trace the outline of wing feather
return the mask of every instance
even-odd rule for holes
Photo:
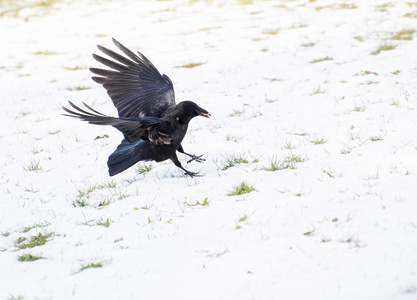
[[[157,145],[170,144],[171,142],[171,138],[168,133],[170,124],[168,122],[156,117],[132,118],[116,118],[105,115],[92,108],[88,104],[83,103],[89,111],[83,109],[77,106],[70,101],[68,102],[74,110],[63,107],[64,111],[68,113],[66,116],[74,117],[88,122],[92,124],[101,125],[110,125],[122,132],[124,135],[126,140],[130,142],[136,142],[140,140],[148,140]]]
[[[111,70],[96,68],[91,68],[90,71],[98,76],[91,77],[96,82],[103,85],[118,111],[119,118],[157,117],[161,117],[169,107],[175,105],[175,96],[172,82],[166,74],[161,75],[152,63],[141,53],[136,54],[121,44],[117,40],[113,39],[113,43],[125,56],[115,52],[102,46],[98,46],[98,49],[113,60],[103,57],[99,55],[93,54],[94,59],[110,68]]]

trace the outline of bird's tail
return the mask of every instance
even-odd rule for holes
[[[136,163],[142,160],[139,149],[141,141],[133,143],[123,140],[117,148],[109,157],[107,162],[109,170],[109,176],[113,176],[127,169],[132,166]]]

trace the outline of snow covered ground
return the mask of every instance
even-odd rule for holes
[[[0,299],[417,299],[417,86],[417,3],[411,0],[379,1],[297,0],[175,1],[0,1],[0,104]],[[86,102],[98,110],[116,116],[116,111],[103,88],[92,81],[88,68],[101,66],[91,57],[97,43],[115,50],[110,37],[114,37],[129,48],[143,52],[159,70],[173,79],[177,101],[193,100],[212,114],[212,119],[197,118],[192,121],[183,144],[187,152],[204,155],[207,162],[186,164],[186,156],[179,157],[190,171],[198,171],[205,176],[190,179],[170,162],[141,164],[113,178],[108,177],[106,161],[123,137],[114,128],[95,126],[62,116],[62,106],[70,100],[77,104]],[[228,195],[244,181],[255,190],[241,195]]]

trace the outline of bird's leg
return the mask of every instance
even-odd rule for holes
[[[185,175],[187,175],[191,177],[200,176],[201,176],[200,174],[193,172],[191,172],[182,167],[182,166],[175,153],[170,159],[172,160],[175,165],[184,171],[185,171]]]
[[[192,158],[186,163],[189,163],[195,160],[196,161],[200,163],[205,161],[206,160],[201,157],[204,155],[200,155],[198,156],[187,153],[183,150],[182,145],[180,145],[177,150],[178,151],[183,154],[190,156]]]
[[[191,159],[186,162],[189,163],[195,160],[197,162],[201,163],[205,161],[205,159],[201,158],[203,155],[198,155],[200,156],[192,155],[187,153],[183,153],[191,157]]]

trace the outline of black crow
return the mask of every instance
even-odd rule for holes
[[[154,161],[159,162],[169,159],[178,167],[185,171],[186,175],[193,177],[199,175],[183,168],[176,154],[176,150],[191,157],[188,163],[194,160],[198,162],[204,161],[202,155],[198,156],[186,153],[181,144],[186,133],[189,121],[196,116],[210,117],[210,113],[200,107],[194,102],[186,101],[176,104],[174,91],[172,82],[166,74],[161,75],[152,63],[141,53],[135,54],[113,38],[113,43],[126,55],[124,56],[99,45],[98,49],[116,61],[93,54],[93,58],[114,70],[90,68],[91,72],[101,77],[91,77],[96,82],[103,85],[118,111],[119,118],[107,116],[95,110],[84,103],[87,110],[80,108],[69,101],[74,110],[62,107],[69,114],[65,116],[75,117],[93,124],[102,125],[111,125],[123,133],[124,137],[121,143],[108,159],[109,175],[113,176],[127,169],[140,161]]]

